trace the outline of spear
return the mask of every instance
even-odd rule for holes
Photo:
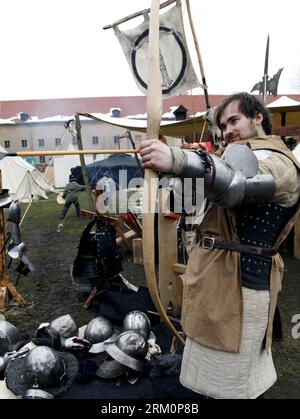
[[[265,102],[267,90],[268,74],[269,53],[269,36],[268,34],[267,42],[265,58],[265,63],[263,81],[263,101]]]

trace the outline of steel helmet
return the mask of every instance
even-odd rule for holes
[[[68,338],[72,337],[77,336],[79,331],[77,326],[75,322],[72,317],[69,314],[59,317],[52,321],[48,327],[48,332],[54,337],[60,336],[61,344],[63,345],[65,340]]]
[[[24,380],[31,388],[46,388],[51,387],[60,383],[65,375],[65,366],[63,360],[55,350],[45,346],[38,346],[30,351],[26,357],[24,364],[23,374]]]
[[[37,389],[28,389],[24,394],[22,398],[25,399],[54,399],[54,396],[50,393],[43,390]]]
[[[6,321],[0,321],[0,355],[4,355],[5,353],[14,351],[18,349],[18,345],[20,344],[21,338],[17,328],[12,324]]]
[[[130,330],[140,334],[146,339],[148,339],[149,333],[150,333],[151,325],[150,321],[146,314],[141,311],[132,311],[126,315],[123,321],[123,327],[124,331]]]
[[[72,385],[78,374],[79,364],[77,359],[70,353],[56,351],[46,346],[37,346],[26,354],[17,353],[15,357],[9,361],[8,366],[5,371],[5,376],[7,388],[17,395],[26,398],[51,398],[51,395],[55,397],[66,393]]]
[[[96,372],[96,375],[101,378],[108,379],[114,379],[119,377],[125,373],[128,369],[127,367],[114,359],[110,357],[108,359],[104,359],[101,363],[99,367]]]
[[[92,345],[89,351],[91,353],[96,353],[105,352],[104,343],[109,340],[112,341],[116,339],[118,335],[114,331],[113,325],[108,319],[103,316],[98,316],[90,321],[87,326],[84,332],[84,338],[89,341]]]
[[[104,344],[106,352],[113,358],[117,361],[126,366],[136,371],[142,372],[144,368],[144,361],[146,356],[148,352],[148,344],[145,338],[141,335],[135,332],[131,331],[126,331],[119,335],[115,341],[116,342],[108,342]]]

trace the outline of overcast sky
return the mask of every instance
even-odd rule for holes
[[[136,11],[150,7],[151,0],[2,0],[0,8],[1,17],[0,28],[1,52],[0,79],[0,100],[116,96],[141,94],[135,84],[120,46],[112,30],[102,30],[104,26]],[[267,36],[270,34],[270,47],[269,76],[275,74],[280,67],[284,67],[279,84],[278,94],[300,93],[300,2],[296,0],[205,0],[190,0],[210,94],[225,94],[243,90],[250,91],[253,85],[262,79]],[[196,72],[200,79],[200,73],[195,56],[195,49],[189,37],[189,31],[186,25],[189,48]],[[141,17],[119,27],[123,29],[138,25],[141,21]],[[187,14],[184,0],[183,1],[183,12],[185,21]]]

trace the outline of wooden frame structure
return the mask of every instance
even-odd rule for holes
[[[8,305],[10,300],[14,300],[23,306],[27,302],[23,298],[18,292],[13,284],[9,280],[7,272],[6,256],[5,247],[5,227],[4,212],[4,208],[0,208],[0,252],[1,250],[0,257],[0,311],[4,310]],[[0,169],[0,190],[2,190],[2,175]]]

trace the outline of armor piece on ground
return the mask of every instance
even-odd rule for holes
[[[42,346],[38,346],[31,350],[27,355],[18,357],[10,361],[5,372],[7,387],[16,395],[24,397],[28,390],[42,390],[55,396],[64,394],[72,385],[78,373],[79,364],[77,359],[71,353],[66,353],[58,352],[48,347]]]
[[[117,361],[126,366],[141,373],[144,369],[145,358],[148,352],[148,344],[145,338],[139,334],[131,331],[126,331],[119,335],[115,342],[105,344],[105,349],[108,354]]]
[[[123,321],[123,325],[124,331],[128,331],[130,330],[140,334],[146,339],[148,339],[151,327],[151,324],[149,319],[146,314],[140,311],[132,311],[126,315]]]
[[[51,348],[56,350],[60,350],[61,349],[61,345],[60,336],[57,334],[55,335],[48,330],[50,323],[42,323],[35,332],[32,338],[32,341],[35,345],[40,346],[47,346]]]
[[[9,195],[9,190],[7,189],[2,189],[0,193],[0,208],[2,208],[6,206],[12,202],[12,198]]]
[[[76,337],[69,337],[71,338],[67,338],[64,343],[64,349],[65,349],[76,352],[80,351],[80,352],[84,351],[88,351],[91,347],[91,343],[85,339],[80,338]]]
[[[262,202],[270,200],[274,195],[276,187],[274,179],[271,175],[258,175],[258,162],[255,155],[247,145],[229,145],[224,155],[224,160],[202,151],[186,153],[186,164],[180,174],[180,178],[204,178],[205,190],[205,195],[209,200],[213,201],[226,208],[233,208],[247,202]]]
[[[20,201],[16,200],[11,203],[9,208],[7,220],[7,225],[10,232],[12,241],[9,246],[8,250],[8,254],[13,258],[21,258],[20,263],[17,268],[16,271],[22,275],[26,276],[29,272],[33,272],[35,269],[33,265],[29,259],[26,254],[26,247],[21,238],[20,226],[21,214]]]
[[[7,254],[13,259],[18,259],[23,252],[25,251],[26,247],[24,243],[23,242],[17,245],[13,244],[13,243],[9,246],[7,250]]]
[[[10,352],[12,352],[18,349],[19,346],[21,341],[21,337],[17,328],[12,324],[6,321],[0,321],[0,354],[2,357],[5,353]]]
[[[51,335],[55,337],[59,336],[62,346],[64,346],[65,340],[71,337],[79,336],[78,335],[78,328],[75,322],[72,317],[68,314],[67,315],[61,316],[52,321],[49,325],[47,329],[50,334]]]
[[[116,360],[112,358],[109,357],[109,358],[102,361],[99,367],[96,372],[96,375],[101,378],[108,379],[113,379],[117,378],[121,376],[128,371],[128,367],[127,367]]]
[[[92,345],[89,351],[91,353],[100,353],[105,351],[104,344],[106,342],[111,342],[115,341],[118,335],[114,331],[113,325],[108,319],[103,316],[98,316],[90,321],[87,326],[84,333],[84,338],[89,341]]]
[[[109,287],[116,279],[121,280],[118,276],[119,272],[122,271],[121,256],[119,249],[116,242],[116,233],[114,227],[110,225],[107,221],[100,217],[95,217],[85,228],[81,236],[77,256],[73,265],[71,274],[74,287],[80,291],[87,292],[91,292],[94,287],[97,286],[97,290],[101,291]],[[91,231],[96,223],[96,233]]]

